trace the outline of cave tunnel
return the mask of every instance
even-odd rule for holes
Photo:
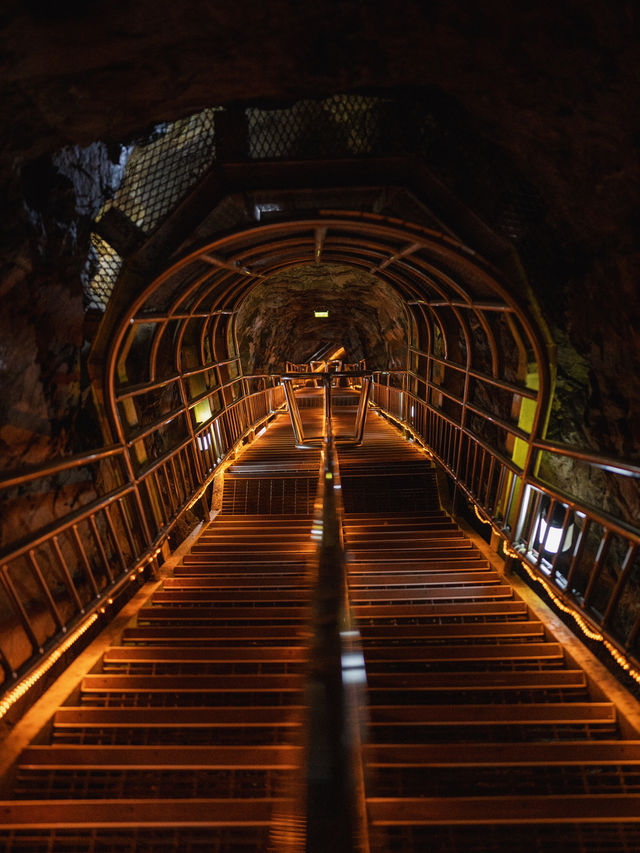
[[[5,96],[11,129],[2,160],[7,213],[0,354],[1,424],[0,722],[5,749],[0,835],[6,850],[423,850],[630,850],[640,848],[637,785],[640,663],[639,304],[631,220],[639,173],[627,117],[638,61],[632,8],[616,16],[597,2],[506,16],[500,2],[481,11],[407,8],[402,31],[388,9],[374,21],[347,3],[337,40],[306,2],[275,31],[263,62],[230,58],[235,77],[202,46],[206,34],[239,45],[237,9],[202,10],[141,29],[137,13],[120,10],[107,27],[98,10],[45,12],[36,3],[2,24],[9,69]],[[334,442],[330,428],[349,432],[361,417],[364,442]],[[317,445],[297,450],[294,409]],[[299,55],[307,36],[304,12],[318,27],[310,58]],[[152,33],[175,58],[175,85]],[[95,647],[100,654],[81,675],[73,668]],[[426,60],[426,43],[444,57],[438,70]],[[472,68],[453,60],[467,54],[457,40],[474,49]],[[511,69],[507,79],[495,69],[496,51]],[[96,54],[81,45],[90,27]],[[138,34],[139,56],[122,33]],[[184,52],[185,33],[201,48]],[[129,823],[115,804],[130,802]],[[310,611],[290,619],[302,599]],[[376,45],[377,66],[362,45]]]

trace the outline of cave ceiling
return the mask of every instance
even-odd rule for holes
[[[400,297],[386,282],[367,273],[344,265],[330,264],[301,264],[269,277],[250,292],[240,305],[236,324],[240,354],[246,374],[281,372],[287,360],[297,363],[307,362],[318,353],[328,356],[344,347],[343,360],[352,364],[366,357],[368,367],[375,369],[400,369],[406,356],[407,314]],[[315,317],[315,311],[327,311],[328,317]]]
[[[424,3],[411,0],[371,7],[355,0],[339,3],[334,10],[307,0],[292,4],[284,0],[269,3],[143,0],[132,3],[22,2],[5,3],[0,28],[0,99],[4,109],[3,153],[14,165],[71,143],[85,145],[97,139],[120,140],[149,124],[185,116],[212,105],[259,99],[274,101],[373,87],[430,87],[451,99],[451,111],[459,104],[473,117],[476,132],[495,138],[526,167],[543,192],[551,186],[558,215],[585,231],[610,230],[637,194],[638,168],[632,166],[634,145],[633,130],[638,81],[637,5],[627,2],[612,4],[597,0],[522,5],[496,0],[480,4],[461,1]]]
[[[491,213],[492,225],[517,243],[520,260],[558,345],[558,395],[550,426],[551,436],[634,458],[640,454],[640,299],[637,201],[640,194],[637,111],[640,59],[637,3],[589,0],[521,5],[495,0],[480,4],[455,0],[426,4],[413,0],[373,6],[352,0],[329,6],[305,0],[244,3],[146,0],[86,3],[7,0],[0,19],[0,203],[3,213],[0,334],[1,446],[10,455],[36,461],[52,453],[82,450],[77,413],[87,398],[86,354],[93,330],[83,313],[81,277],[89,249],[91,217],[109,195],[125,147],[154,127],[213,107],[252,104],[274,108],[300,98],[321,98],[337,92],[394,92],[410,114],[417,96],[430,106],[422,125],[409,128],[401,110],[389,119],[388,132],[400,154],[413,132],[431,140],[429,122],[437,121],[441,131],[425,149],[425,163],[479,220]],[[72,178],[54,163],[54,153],[66,147],[95,178],[93,183]],[[513,217],[513,198],[519,211],[528,211],[523,238],[522,217]]]

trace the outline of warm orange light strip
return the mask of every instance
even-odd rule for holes
[[[492,521],[488,518],[483,515],[479,510],[476,504],[472,504],[475,513],[480,522],[491,527],[492,531],[499,536],[503,537],[503,531]]]
[[[57,648],[47,658],[34,672],[27,676],[8,693],[0,703],[0,719],[2,719],[14,704],[48,671],[75,642],[97,621],[98,615],[94,613]]]
[[[98,613],[94,613],[80,626],[37,667],[34,671],[19,682],[0,702],[0,719],[2,719],[10,709],[61,657],[98,619],[100,615],[104,615],[106,611],[105,606],[101,606]],[[129,573],[129,580],[134,581],[138,575],[143,573],[145,568],[144,563]],[[151,563],[161,552],[161,545],[144,562]],[[107,604],[113,604],[113,598],[108,598]]]
[[[343,354],[346,352],[344,346],[340,346],[337,350],[335,350],[332,354],[328,356],[327,360],[330,361],[338,358]]]
[[[568,606],[557,596],[548,582],[537,575],[517,551],[505,546],[505,552],[508,556],[518,560],[532,580],[538,583],[543,587],[555,606],[563,612],[572,617],[585,636],[589,639],[602,643],[616,662],[636,683],[640,684],[640,672],[632,667],[624,655],[600,633],[592,629],[581,615],[572,608]]]
[[[473,504],[473,508],[476,516],[481,523],[486,524],[492,526],[491,521],[483,516],[480,512],[478,508],[475,504]]]
[[[412,442],[431,459],[433,459],[434,455],[424,442],[424,438],[415,431],[410,425],[399,419],[384,409],[384,414],[389,421],[393,423],[404,432],[410,434]],[[371,401],[369,405],[376,411],[376,405]],[[378,406],[377,408],[383,411],[382,407]]]
[[[616,662],[636,683],[640,684],[640,672],[632,667],[625,656],[599,632],[593,630],[579,613],[564,603],[555,593],[549,583],[535,573],[519,553],[508,546],[505,541],[504,550],[506,555],[518,560],[532,580],[542,585],[556,607],[560,610],[573,618],[576,623],[586,637],[597,642],[601,642]],[[403,422],[393,417],[388,415],[389,419],[393,421],[404,430],[410,433],[428,456],[433,456],[422,442],[422,438],[418,438],[415,432]],[[483,523],[490,525],[497,535],[503,537],[503,532],[496,527],[493,522],[483,516],[479,511],[475,504],[473,504],[474,510],[479,520]]]

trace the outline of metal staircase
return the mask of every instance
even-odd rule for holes
[[[13,850],[224,851],[277,849],[278,820],[291,788],[287,778],[299,768],[305,638],[309,595],[305,564],[311,547],[311,514],[320,453],[308,452],[302,463],[284,417],[269,430],[268,438],[251,446],[226,473],[222,513],[203,530],[194,546],[123,633],[120,643],[105,650],[99,671],[88,674],[66,704],[55,712],[48,732],[21,754],[14,781],[14,800],[3,803],[0,815],[0,849]]]
[[[361,634],[367,673],[369,724],[364,750],[367,805],[372,849],[382,851],[473,851],[479,853],[506,851],[630,851],[640,849],[639,742],[622,739],[614,704],[593,698],[585,676],[513,590],[508,578],[499,573],[439,507],[434,470],[410,443],[399,441],[396,433],[383,419],[374,419],[363,447],[340,451],[351,600]]]
[[[363,446],[339,448],[350,605],[359,628],[366,667],[367,718],[360,750],[367,826],[335,841],[333,850],[502,853],[640,851],[640,741],[630,739],[614,705],[593,694],[587,677],[518,596],[510,583],[440,508],[435,473],[427,458],[380,417],[371,417]],[[246,449],[226,472],[222,511],[124,631],[20,757],[0,807],[0,848],[9,851],[278,851],[304,849],[304,817],[297,811],[304,798],[311,608],[314,591],[308,565],[315,546],[311,534],[320,450],[296,451],[287,418],[278,417],[263,437]],[[321,410],[307,402],[300,415],[311,434],[321,431]],[[347,433],[354,407],[340,406],[335,412],[336,429]],[[320,849],[308,838],[307,850]]]

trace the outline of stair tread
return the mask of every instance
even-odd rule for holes
[[[132,799],[84,800],[80,799],[64,800],[12,800],[0,802],[3,829],[60,828],[98,828],[103,826],[128,828],[147,827],[217,827],[269,825],[274,807],[286,801],[270,798],[240,799],[228,798],[220,799],[183,797],[175,799]]]
[[[367,798],[367,805],[372,825],[472,825],[501,824],[514,825],[556,822],[565,823],[573,822],[586,823],[606,822],[613,820],[638,822],[640,818],[640,794],[597,794],[569,795],[563,794],[562,798],[556,795],[468,797],[432,798],[428,797],[408,798]]]

